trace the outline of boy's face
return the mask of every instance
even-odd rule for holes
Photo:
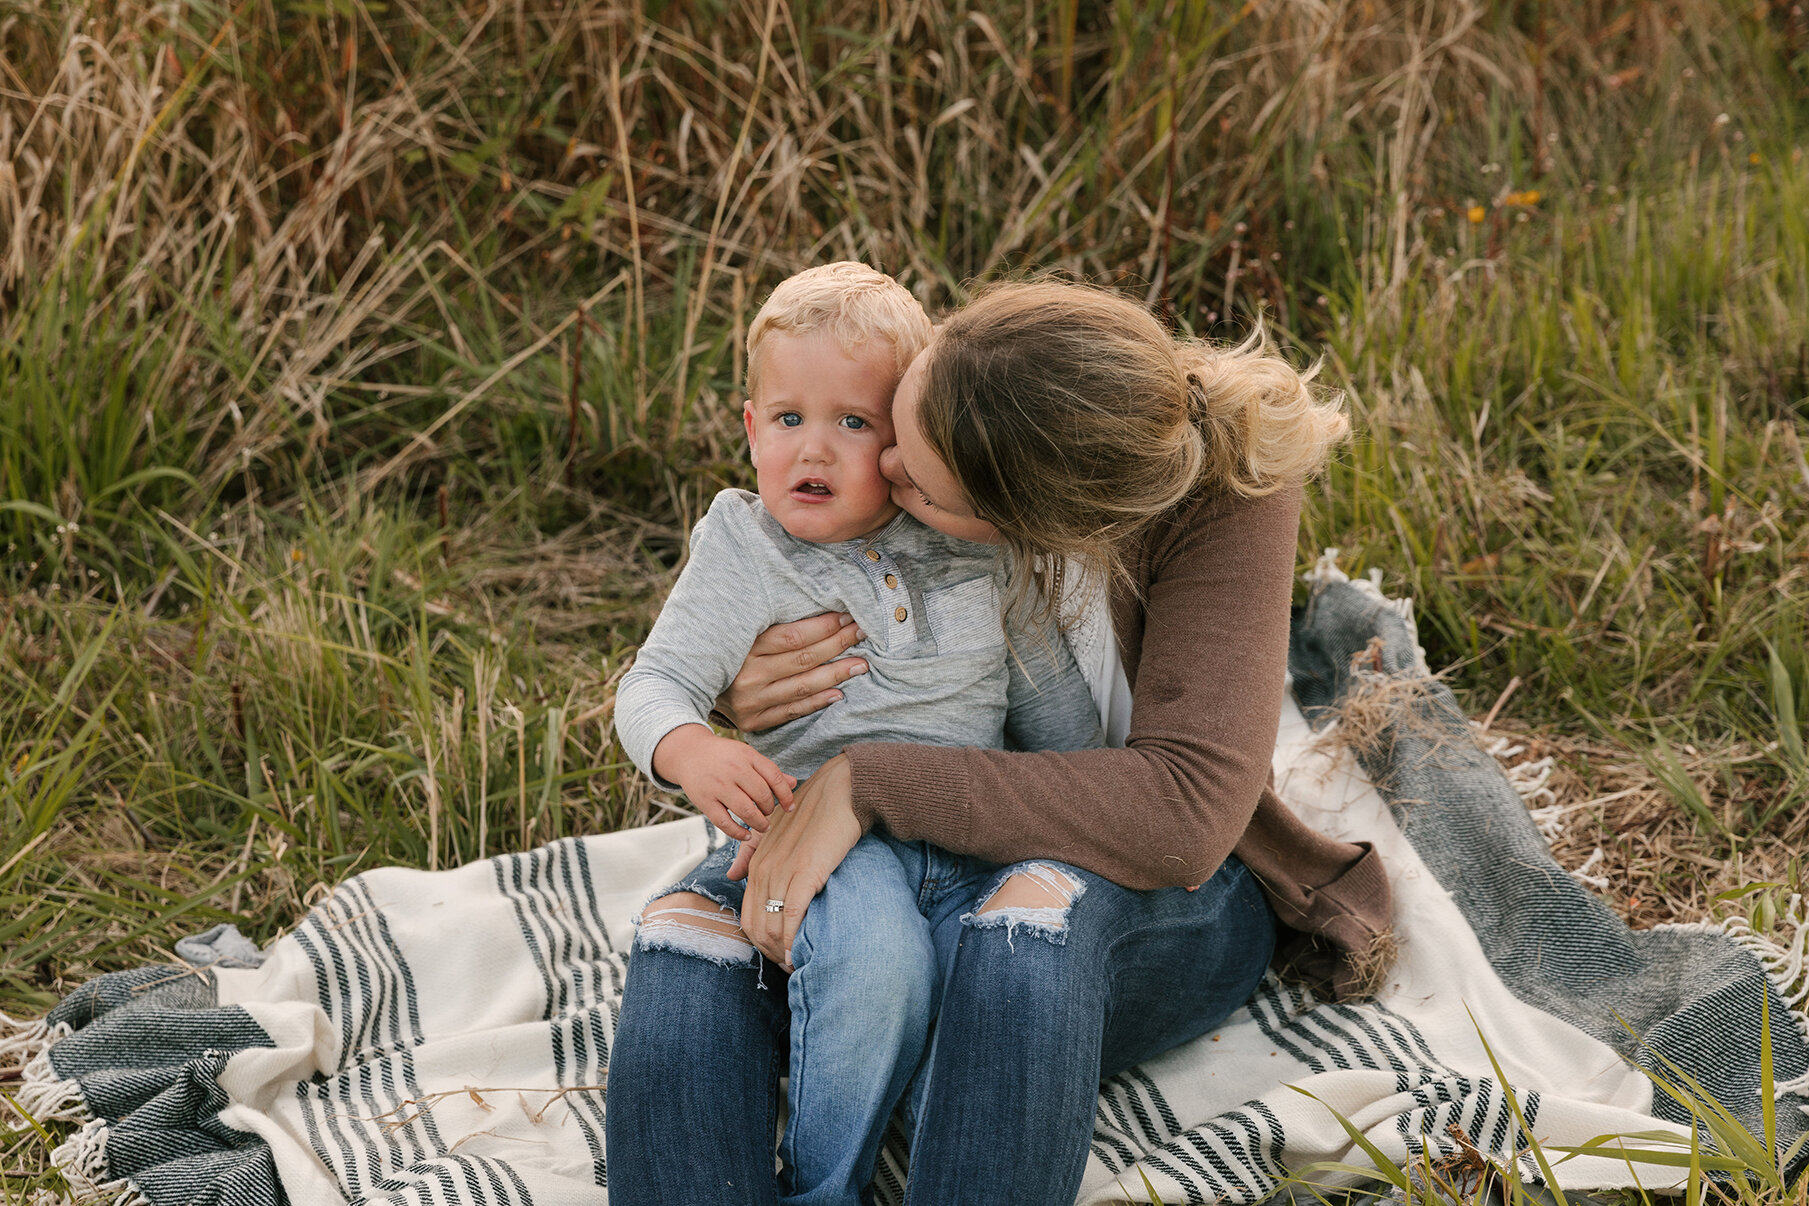
[[[900,511],[891,499],[891,484],[879,471],[879,453],[894,441],[890,411],[896,372],[892,346],[884,340],[869,340],[850,357],[827,331],[801,336],[774,334],[762,342],[760,395],[744,404],[744,417],[762,502],[788,532],[801,540],[824,543],[861,538],[891,521]]]

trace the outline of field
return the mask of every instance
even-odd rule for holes
[[[1344,568],[1414,598],[1426,652],[1477,717],[1554,762],[1562,857],[1638,924],[1739,912],[1780,939],[1799,925],[1809,797],[1809,19],[1801,5],[1685,0],[1111,3],[926,0],[873,7],[841,0],[678,0],[630,8],[598,0],[244,0],[239,4],[0,0],[0,1012],[32,1016],[95,972],[167,957],[173,939],[225,919],[266,940],[345,875],[388,862],[440,868],[557,836],[655,821],[681,807],[636,778],[611,735],[612,685],[650,621],[694,520],[716,489],[750,482],[738,422],[743,322],[772,283],[800,265],[852,256],[887,269],[942,311],[979,279],[1049,269],[1123,287],[1197,334],[1236,339],[1257,322],[1344,393],[1359,435],[1311,496],[1299,560],[1336,546]],[[35,1135],[4,1138],[7,1200],[45,1181]]]

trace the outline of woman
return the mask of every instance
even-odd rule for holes
[[[1275,954],[1339,992],[1360,991],[1388,922],[1389,889],[1373,850],[1328,840],[1303,826],[1274,796],[1268,769],[1281,706],[1301,484],[1348,428],[1335,405],[1317,399],[1300,373],[1248,344],[1232,351],[1172,338],[1146,310],[1112,294],[1072,284],[1044,283],[995,287],[947,322],[902,380],[893,405],[898,444],[885,461],[900,505],[934,528],[1010,547],[1016,604],[1064,597],[1059,566],[1082,565],[1109,602],[1108,656],[1097,678],[1115,748],[1069,753],[1025,753],[878,743],[852,745],[796,791],[793,811],[779,814],[748,863],[749,899],[786,902],[782,912],[749,911],[742,922],[751,942],[782,961],[803,911],[861,833],[872,826],[1010,866],[967,918],[945,975],[935,1040],[915,1088],[909,1202],[1072,1203],[1084,1172],[1098,1080],[1201,1034],[1242,1004]],[[610,1077],[613,1201],[772,1201],[773,1108],[785,1037],[784,995],[761,989],[756,973],[663,952],[635,954]],[[851,635],[807,622],[770,634],[780,654],[752,657],[725,702],[744,725],[758,727],[828,701]]]

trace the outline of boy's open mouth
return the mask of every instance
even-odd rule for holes
[[[793,486],[791,492],[794,497],[802,497],[808,499],[826,500],[833,497],[833,491],[822,479],[808,478],[801,480]]]

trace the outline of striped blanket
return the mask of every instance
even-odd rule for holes
[[[1083,1201],[1257,1202],[1291,1173],[1335,1179],[1322,1165],[1366,1162],[1353,1130],[1392,1161],[1462,1164],[1471,1148],[1538,1178],[1527,1135],[1550,1150],[1611,1134],[1664,1133],[1687,1145],[1691,1116],[1651,1080],[1684,1071],[1761,1135],[1760,1017],[1769,1010],[1780,1150],[1809,1130],[1809,1067],[1803,925],[1791,946],[1770,945],[1737,924],[1633,931],[1552,860],[1517,785],[1474,739],[1448,691],[1426,676],[1407,609],[1328,569],[1294,630],[1292,696],[1274,758],[1280,792],[1314,826],[1379,845],[1395,887],[1400,958],[1374,1001],[1331,1005],[1273,977],[1219,1030],[1102,1084]],[[700,819],[548,845],[439,873],[383,868],[347,881],[262,954],[217,941],[192,948],[191,963],[114,973],[87,984],[37,1023],[0,1022],[0,1064],[27,1063],[16,1104],[35,1118],[82,1122],[55,1155],[79,1199],[97,1195],[169,1206],[295,1202],[587,1203],[606,1200],[610,1158],[603,1145],[604,1085],[635,911],[721,839]],[[1557,1178],[1566,1189],[1676,1183],[1679,1173],[1596,1154],[1563,1163]],[[881,1158],[879,1200],[899,1201],[907,1159],[895,1137]],[[1340,729],[1363,732],[1357,756],[1335,739]]]

